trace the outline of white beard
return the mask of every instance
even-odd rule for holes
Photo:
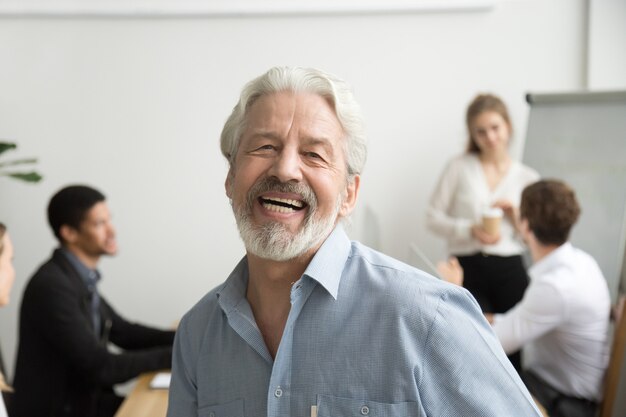
[[[325,218],[317,218],[317,199],[311,188],[303,184],[281,183],[274,180],[265,179],[254,185],[250,191],[246,202],[237,207],[233,208],[239,232],[247,251],[261,258],[276,261],[287,261],[298,257],[319,245],[334,229],[344,197],[340,195],[333,211]],[[270,190],[301,194],[308,207],[308,212],[299,231],[292,233],[286,225],[279,222],[270,222],[260,225],[254,224],[252,217],[253,207],[259,195]]]

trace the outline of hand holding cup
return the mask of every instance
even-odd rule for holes
[[[490,235],[495,236],[500,234],[500,227],[503,215],[503,210],[498,207],[489,207],[484,210],[482,214],[482,227],[485,232]]]
[[[487,245],[494,244],[498,242],[500,238],[500,226],[503,215],[502,209],[495,207],[489,207],[484,210],[482,214],[482,218],[480,223],[473,226],[471,230],[472,236],[482,244]]]

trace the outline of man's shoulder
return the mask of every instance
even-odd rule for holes
[[[62,292],[75,291],[77,290],[75,282],[71,277],[71,271],[68,266],[63,261],[59,252],[55,251],[50,258],[43,262],[32,275],[27,284],[24,291],[24,298],[26,299],[31,296],[48,296]]]
[[[406,263],[369,247],[357,241],[351,241],[352,246],[348,262],[349,266],[353,264],[368,268],[372,274],[382,276],[397,276],[415,279],[425,279],[428,281],[439,281],[438,279],[429,274]]]
[[[584,264],[590,268],[598,269],[599,271],[599,266],[596,260],[592,255],[581,249],[572,245],[571,247],[572,252],[577,261]]]
[[[462,289],[439,279],[426,272],[409,265],[399,260],[372,249],[358,242],[352,242],[352,248],[345,273],[346,277],[353,277],[354,285],[364,288],[363,294],[369,292],[374,296],[391,296],[398,302],[404,302],[415,307],[417,301],[431,306],[448,297],[450,293],[455,293]],[[375,290],[376,288],[384,289],[384,293]]]
[[[446,323],[456,322],[469,323],[481,323],[481,328],[489,329],[477,303],[467,290],[459,286],[448,283],[396,259],[371,249],[357,242],[352,242],[352,250],[343,275],[337,302],[347,304],[346,310],[363,312],[364,317],[374,311],[388,323],[403,323],[412,335],[421,340],[429,339],[428,335],[435,331],[437,336],[429,342],[436,344],[449,335]]]
[[[212,318],[215,311],[220,309],[219,304],[219,291],[226,285],[226,281],[211,290],[192,306],[183,317],[182,321],[193,327],[202,326],[211,318]]]
[[[587,274],[593,272],[601,276],[602,273],[595,259],[588,253],[568,243],[566,243],[556,250],[552,259],[550,259],[548,264],[539,268],[540,273],[537,278],[542,281],[553,281],[557,278],[565,276],[570,277],[577,276],[582,273]],[[573,282],[571,278],[564,281]]]
[[[37,269],[32,276],[29,282],[29,285],[50,285],[58,280],[64,281],[66,276],[68,275],[68,271],[62,266],[58,256],[58,252],[54,252],[52,256],[43,262]]]
[[[597,290],[608,290],[607,282],[597,262],[593,256],[586,252],[571,245],[571,258],[570,263],[561,267],[567,270],[567,275],[576,277],[570,280],[569,285],[575,286],[578,290],[583,292],[591,290],[593,288]]]
[[[535,291],[544,294],[549,293],[553,299],[560,298],[565,302],[569,300],[584,299],[599,291],[608,291],[603,274],[594,258],[584,251],[568,244],[558,249],[555,256],[546,264],[531,268],[532,280],[531,284]]]

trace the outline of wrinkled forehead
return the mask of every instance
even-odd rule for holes
[[[336,135],[343,136],[343,127],[335,112],[334,106],[324,97],[317,94],[304,92],[296,93],[286,91],[269,94],[259,97],[248,110],[246,116],[246,128],[260,128],[294,127],[315,132],[331,132]]]

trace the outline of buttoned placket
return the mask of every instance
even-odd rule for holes
[[[303,277],[292,285],[290,298],[291,304],[291,308],[274,362],[270,379],[270,383],[268,388],[267,417],[291,416],[291,377],[293,362],[293,344],[294,326],[299,316],[306,301],[315,287],[316,282],[306,277]]]

